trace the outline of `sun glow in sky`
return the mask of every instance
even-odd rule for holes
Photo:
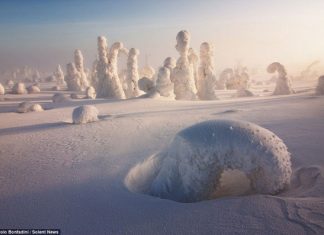
[[[320,59],[324,65],[324,0],[318,0],[307,1],[301,0],[274,0],[270,1],[256,0],[207,0],[203,1],[187,0],[166,0],[162,1],[152,0],[133,0],[107,1],[99,0],[89,1],[81,0],[57,1],[23,0],[1,0],[0,5],[0,69],[26,65],[37,67],[42,70],[53,71],[58,63],[64,65],[73,60],[73,51],[77,48],[81,49],[85,57],[86,64],[89,68],[96,56],[96,39],[98,35],[106,36],[110,45],[116,41],[122,41],[127,48],[135,47],[141,51],[140,61],[142,65],[146,54],[150,63],[155,67],[159,66],[167,56],[178,56],[174,47],[176,34],[179,30],[186,29],[191,33],[193,47],[198,53],[200,42],[209,41],[215,45],[215,64],[218,71],[226,67],[232,67],[237,63],[241,63],[250,67],[264,69],[265,66],[274,61],[279,61],[292,70],[303,70],[310,62]]]

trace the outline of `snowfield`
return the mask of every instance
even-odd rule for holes
[[[52,99],[53,93],[69,93],[62,91],[49,91],[41,83],[41,92],[37,94],[5,95],[0,104],[0,228],[60,228],[63,234],[231,234],[235,233],[252,234],[324,234],[324,96],[314,96],[316,83],[294,83],[295,94],[282,96],[271,96],[274,86],[252,88],[255,97],[233,98],[236,91],[216,91],[219,100],[211,101],[173,101],[166,98],[151,99],[140,98],[125,100],[94,99],[88,100],[82,99],[53,104]],[[178,132],[190,126],[209,120],[236,120],[254,123],[271,131],[281,139],[291,154],[291,185],[276,195],[259,194],[254,192],[246,193],[247,185],[242,172],[227,171],[221,179],[223,197],[191,203],[182,203],[131,191],[125,186],[125,179],[132,168],[149,157],[169,147]],[[83,105],[94,105],[99,111],[99,121],[82,125],[73,125],[72,114],[74,108]],[[41,104],[45,111],[38,112],[16,113],[18,104],[25,101]]]

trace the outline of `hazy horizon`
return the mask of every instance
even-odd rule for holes
[[[217,71],[227,67],[232,67],[239,62],[252,68],[262,68],[274,61],[279,61],[292,70],[303,70],[306,65],[316,60],[324,61],[324,1],[318,0],[309,2],[303,1],[258,1],[254,0],[240,1],[209,1],[199,2],[191,0],[185,1],[118,1],[65,1],[9,0],[0,2],[0,42],[0,70],[5,70],[26,65],[48,71],[54,71],[57,64],[61,64],[65,70],[65,64],[73,60],[73,52],[76,48],[81,49],[84,55],[86,66],[90,67],[97,54],[97,36],[102,35],[107,37],[109,45],[116,41],[122,41],[127,48],[135,47],[139,49],[141,53],[139,60],[142,66],[145,62],[145,54],[153,67],[158,67],[166,57],[171,56],[177,58],[178,54],[174,48],[176,33],[184,28],[191,33],[192,39],[191,45],[199,54],[199,44],[205,41],[213,43],[215,47],[215,66]]]

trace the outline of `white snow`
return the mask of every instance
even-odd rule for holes
[[[95,106],[88,105],[84,105],[74,109],[72,115],[74,125],[75,124],[83,124],[98,121],[98,116],[99,112]]]
[[[63,234],[324,234],[324,179],[323,142],[324,96],[314,96],[317,81],[295,81],[293,87],[296,93],[288,96],[271,96],[275,84],[252,85],[250,89],[255,95],[254,97],[232,98],[237,90],[217,90],[218,101],[173,101],[165,99],[132,99],[128,100],[84,99],[53,105],[51,98],[55,92],[48,91],[54,84],[40,83],[41,93],[17,95],[6,93],[0,104],[0,228],[60,228]],[[171,141],[181,130],[198,123],[216,119],[239,120],[254,123],[271,131],[282,139],[291,154],[292,177],[290,186],[276,195],[246,194],[246,189],[250,185],[243,171],[226,170],[221,177],[221,188],[217,196],[225,196],[220,198],[192,203],[180,203],[129,191],[124,184],[124,180],[130,170],[137,164],[162,149],[167,149]],[[100,121],[84,125],[70,125],[73,121],[71,115],[74,109],[83,105],[94,105],[100,112]],[[17,113],[18,104],[25,101],[41,104],[47,111],[41,112]],[[70,92],[59,91],[65,95]]]

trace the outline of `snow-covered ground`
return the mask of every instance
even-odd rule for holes
[[[134,99],[119,101],[101,99],[91,100],[75,100],[64,103],[51,103],[53,92],[43,91],[39,94],[5,95],[4,100],[0,102],[0,228],[60,228],[63,234],[231,234],[235,233],[256,234],[324,234],[324,96],[313,96],[316,83],[308,84],[299,83],[294,85],[297,94],[286,96],[269,96],[274,87],[255,87],[252,91],[258,97],[240,98],[230,98],[236,91],[220,91],[216,93],[220,100],[214,101],[174,101],[159,99]],[[199,122],[213,119],[231,119],[247,121],[255,123],[272,131],[282,139],[291,153],[293,176],[291,187],[275,196],[263,195],[227,196],[212,200],[193,203],[181,203],[129,191],[123,183],[130,168],[169,145],[176,133],[185,128]],[[94,105],[99,111],[100,121],[81,125],[72,125],[72,110],[79,105]],[[45,108],[45,112],[16,113],[18,103],[28,101],[39,103]],[[233,188],[235,183],[233,179],[226,187]]]

